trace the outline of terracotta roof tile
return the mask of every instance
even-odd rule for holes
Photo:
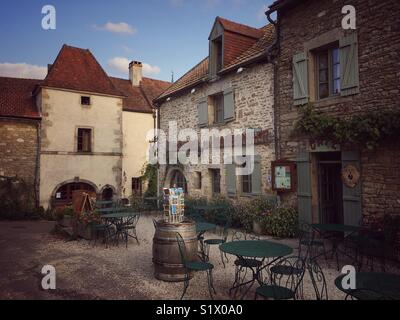
[[[220,22],[225,30],[225,31],[229,31],[235,33],[236,33],[257,39],[262,38],[263,34],[262,30],[245,25],[235,22],[219,17],[218,16],[216,20]]]
[[[82,49],[64,45],[49,72],[42,85],[55,88],[59,88],[97,93],[109,95],[121,96],[121,93],[115,88],[110,79],[92,54],[89,50]]]
[[[0,116],[9,117],[41,118],[40,117],[36,104],[36,100],[32,93],[37,85],[40,84],[41,80],[23,79],[0,77]]]

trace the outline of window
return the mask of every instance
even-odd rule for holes
[[[214,111],[214,123],[223,123],[224,121],[224,96],[221,92],[220,94],[215,95],[212,97],[213,101]]]
[[[215,169],[211,169],[213,170],[210,170],[211,174],[212,186],[212,190],[213,194],[220,194],[221,192],[221,177],[220,170]]]
[[[317,86],[318,98],[322,99],[340,94],[341,86],[340,56],[338,47],[334,47],[328,49],[320,50],[316,52],[317,79]]]
[[[203,189],[202,188],[202,176],[201,172],[196,172],[195,175],[195,188],[199,190]]]
[[[82,96],[81,99],[81,105],[86,106],[90,106],[91,104],[91,98],[88,96]]]
[[[86,129],[80,128],[78,129],[77,146],[77,151],[79,152],[88,153],[92,152],[92,147],[91,143],[92,139],[92,130],[90,129]]]
[[[250,194],[253,192],[252,185],[253,185],[252,180],[252,175],[243,175],[242,178],[242,193],[246,194]],[[246,166],[246,162],[244,165],[243,163],[243,168],[247,167]]]
[[[132,178],[132,194],[137,196],[141,196],[142,194],[142,182],[141,178]]]

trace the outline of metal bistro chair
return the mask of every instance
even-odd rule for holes
[[[298,253],[299,257],[307,258],[312,259],[318,256],[317,251],[318,249],[322,249],[322,255],[324,255],[326,261],[328,261],[327,253],[324,241],[315,239],[315,233],[311,225],[304,221],[300,221],[299,225],[298,234],[299,242]],[[305,247],[305,252],[303,251],[303,247]]]
[[[256,289],[255,300],[259,296],[269,299],[280,300],[289,300],[293,299],[295,300],[299,298],[298,293],[298,289],[303,279],[305,272],[305,264],[304,259],[297,257],[289,257],[281,260],[273,267],[271,269],[270,282]],[[282,272],[287,268],[288,272]],[[279,272],[275,272],[274,269],[279,270]]]
[[[218,228],[217,233],[219,233],[220,238],[216,238],[208,239],[204,241],[205,250],[205,254],[208,261],[209,259],[210,247],[213,246],[218,246],[222,244],[226,243],[228,236],[230,225],[230,221],[229,217],[225,214],[221,214],[217,215],[216,220]],[[225,269],[225,261],[229,263],[229,261],[225,254],[221,251],[220,250],[220,255],[222,263]]]
[[[128,247],[128,242],[129,238],[132,238],[136,240],[138,245],[140,245],[140,243],[137,234],[137,225],[139,221],[140,217],[140,214],[135,214],[133,217],[127,218],[125,222],[121,225],[121,229],[124,235],[124,236],[126,247]]]
[[[317,259],[311,259],[313,260],[306,261],[306,269],[308,270],[314,290],[315,294],[316,300],[328,300],[328,295],[326,279],[322,269],[316,260]]]
[[[210,296],[213,301],[213,291],[216,295],[216,291],[214,287],[213,282],[212,271],[214,267],[213,265],[207,262],[196,262],[188,261],[185,242],[180,233],[176,235],[180,253],[182,263],[185,269],[185,273],[184,288],[182,295],[180,299],[181,300],[183,299],[189,286],[190,278],[190,273],[193,272],[204,271],[207,273],[208,287]]]

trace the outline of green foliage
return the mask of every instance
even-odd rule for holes
[[[400,109],[393,110],[372,111],[355,115],[347,119],[334,117],[317,112],[312,104],[308,104],[301,108],[302,116],[300,120],[296,123],[294,134],[305,134],[317,142],[322,143],[328,142],[341,145],[356,145],[371,150],[378,146],[380,141],[400,135]]]
[[[145,193],[144,197],[156,197],[157,195],[157,166],[155,165],[147,164],[142,171],[142,181],[147,181],[148,183],[148,187]]]
[[[266,217],[262,222],[262,227],[267,234],[277,237],[282,238],[292,238],[296,236],[298,227],[298,213],[296,209],[292,208],[280,207],[276,208],[269,214]]]

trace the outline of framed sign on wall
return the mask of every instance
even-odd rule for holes
[[[286,160],[279,160],[271,163],[272,177],[272,190],[279,192],[292,192],[296,190],[297,184],[297,179],[296,166],[295,162]]]

